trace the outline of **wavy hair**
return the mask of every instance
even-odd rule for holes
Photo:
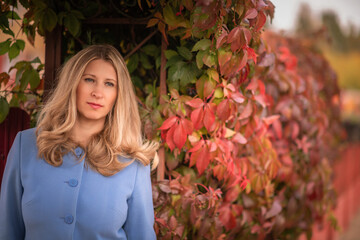
[[[112,64],[116,72],[118,81],[117,98],[113,108],[106,117],[103,130],[91,137],[87,146],[83,146],[86,158],[86,162],[92,168],[105,176],[110,176],[115,174],[130,164],[136,159],[144,165],[149,165],[153,159],[152,166],[153,169],[157,166],[158,160],[156,153],[158,146],[158,142],[144,141],[141,129],[141,122],[137,103],[132,82],[124,60],[118,51],[113,47],[109,45],[92,45],[80,51],[65,63],[60,70],[58,74],[58,84],[41,111],[38,120],[36,133],[37,137],[38,155],[51,165],[58,166],[62,165],[64,155],[75,150],[74,149],[80,145],[72,140],[70,133],[75,123],[78,114],[76,106],[76,89],[87,65],[92,61],[97,59],[101,59]],[[119,159],[120,156],[133,159],[134,160],[125,162]]]

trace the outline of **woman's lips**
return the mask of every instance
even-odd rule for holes
[[[103,107],[102,105],[90,102],[87,102],[93,109],[97,109]]]

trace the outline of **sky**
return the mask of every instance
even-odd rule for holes
[[[280,30],[291,31],[294,26],[296,17],[298,13],[299,8],[302,3],[306,3],[311,7],[312,14],[320,16],[320,13],[325,10],[331,10],[338,14],[339,20],[340,25],[347,26],[350,21],[360,30],[360,0],[270,0],[275,6],[275,15],[271,27],[275,29]]]

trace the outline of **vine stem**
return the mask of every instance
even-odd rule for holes
[[[166,86],[166,61],[165,52],[167,48],[167,45],[165,41],[165,39],[162,35],[161,54],[161,58],[160,77],[160,97],[159,101],[160,105],[164,104],[165,100],[161,97],[162,95],[166,95],[167,91]],[[158,149],[159,162],[157,170],[157,181],[164,180],[165,174],[165,151],[164,146],[163,146]]]
[[[124,57],[124,60],[126,60],[137,51],[138,51],[139,47],[140,48],[157,33],[158,30],[156,30],[150,34],[142,41],[134,48]]]

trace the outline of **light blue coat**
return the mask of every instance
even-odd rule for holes
[[[154,215],[149,164],[147,167],[136,161],[115,175],[106,177],[94,171],[84,164],[84,160],[79,162],[71,152],[63,157],[63,164],[59,167],[54,167],[37,157],[37,152],[35,129],[30,129],[18,133],[9,154],[2,182],[0,198],[0,240],[24,239],[31,240],[58,240],[127,239],[156,239],[153,226],[154,222]],[[82,148],[76,148],[75,153],[80,157],[83,153]]]

